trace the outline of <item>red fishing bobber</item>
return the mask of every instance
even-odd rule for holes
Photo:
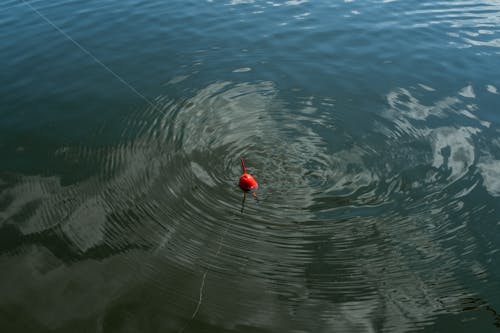
[[[241,166],[243,174],[240,177],[239,182],[238,184],[241,189],[248,192],[257,190],[258,186],[258,185],[253,176],[247,173],[246,170],[244,163],[244,161],[241,157],[240,162],[241,160]]]

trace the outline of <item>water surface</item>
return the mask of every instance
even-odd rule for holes
[[[500,248],[500,130],[499,105],[500,3],[493,1],[191,1],[6,1],[0,5],[0,61],[2,68],[0,135],[0,325],[9,331],[28,332],[455,332],[495,332],[500,325],[500,270],[497,259]],[[248,170],[259,180],[258,203],[248,196],[241,212],[242,194],[236,185],[240,173],[239,156],[245,156]]]

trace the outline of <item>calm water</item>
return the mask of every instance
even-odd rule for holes
[[[0,325],[7,332],[494,332],[500,328],[500,3],[496,1],[311,1],[304,0],[122,1],[22,1],[4,0],[0,5]],[[242,194],[235,184],[240,174],[239,157],[245,156],[248,169],[259,180],[258,203],[248,196],[242,213]]]

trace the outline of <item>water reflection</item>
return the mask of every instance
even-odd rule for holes
[[[494,57],[498,42],[498,4],[492,1],[432,2],[374,1],[331,2],[234,0],[185,4],[179,1],[145,4],[112,1],[98,11],[77,2],[38,7],[148,96],[157,96],[154,107],[139,107],[127,114],[128,101],[106,81],[80,67],[82,54],[47,46],[66,43],[31,21],[11,19],[25,14],[10,15],[14,2],[8,2],[0,20],[17,28],[5,31],[3,54],[7,65],[6,105],[16,105],[3,113],[0,149],[19,164],[3,159],[0,174],[0,314],[7,316],[7,331],[74,331],[160,331],[164,332],[247,331],[301,332],[346,331],[358,332],[440,330],[439,323],[466,322],[470,310],[473,325],[498,323],[498,226],[500,187],[500,140],[496,110],[498,91]],[[242,194],[237,185],[242,155],[259,182],[259,202],[248,199],[242,212]],[[72,137],[70,131],[91,126],[90,136]],[[86,103],[96,93],[112,96],[104,102]],[[67,6],[82,14],[74,25]],[[67,118],[43,127],[61,116],[50,109],[62,110]],[[29,126],[26,142],[15,137]]]
[[[355,138],[335,110],[336,101],[331,98],[300,98],[297,110],[289,109],[273,81],[250,83],[214,82],[182,101],[160,96],[155,107],[141,110],[127,120],[120,144],[104,148],[62,147],[55,153],[64,158],[99,165],[93,178],[65,186],[58,177],[2,175],[2,227],[10,230],[11,240],[3,251],[14,251],[18,243],[26,244],[22,253],[2,258],[2,265],[10,270],[2,277],[5,287],[14,276],[39,276],[17,281],[16,294],[1,288],[4,295],[30,313],[30,320],[48,327],[55,324],[41,306],[20,301],[20,293],[51,288],[55,303],[64,304],[55,297],[66,295],[78,300],[59,320],[70,321],[89,314],[88,307],[106,313],[103,325],[110,323],[140,288],[152,299],[151,310],[176,319],[170,322],[170,329],[195,329],[198,321],[232,330],[244,326],[264,329],[329,330],[372,332],[381,327],[385,331],[406,331],[432,323],[437,314],[461,311],[464,300],[476,296],[467,281],[486,282],[496,244],[480,245],[480,236],[474,232],[475,216],[484,216],[487,205],[471,207],[467,197],[483,188],[493,197],[500,194],[498,145],[477,148],[484,132],[490,129],[489,123],[475,115],[475,105],[469,103],[474,92],[472,85],[427,105],[418,98],[435,91],[429,86],[395,89],[387,94],[387,102],[381,117],[373,119],[374,132]],[[260,203],[247,202],[244,213],[240,214],[241,194],[236,186],[240,156],[246,156],[261,186],[259,193]],[[486,246],[490,257],[478,258],[479,246]],[[332,139],[343,143],[336,149],[327,143]],[[453,116],[454,127],[442,121]],[[100,304],[94,304],[92,295],[99,294]],[[187,78],[170,83],[183,84]],[[117,297],[119,306],[111,305]]]

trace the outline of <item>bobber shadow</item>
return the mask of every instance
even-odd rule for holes
[[[246,196],[248,192],[244,191],[242,192],[243,196],[241,204],[241,213],[243,213],[246,199]],[[259,202],[259,201],[257,196],[255,192],[251,192],[252,196],[256,201],[258,204]]]

